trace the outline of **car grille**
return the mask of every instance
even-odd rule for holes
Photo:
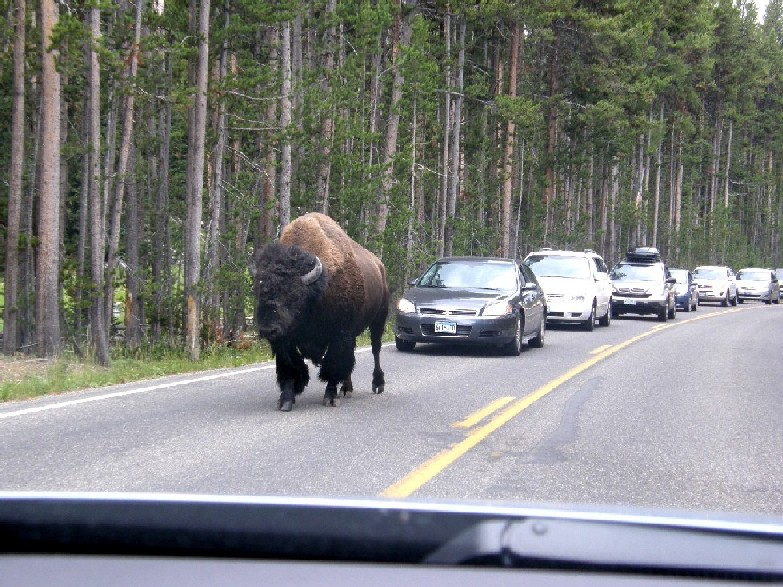
[[[455,336],[454,334],[440,333],[435,333],[434,328],[434,324],[422,324],[421,329],[422,335],[429,336],[445,336],[443,337]],[[471,332],[471,326],[467,325],[460,325],[458,324],[456,328],[456,336],[469,336]]]
[[[616,294],[622,296],[627,297],[642,298],[646,298],[651,295],[644,290],[646,289],[640,288],[616,287]]]
[[[448,310],[433,308],[422,307],[419,311],[423,315],[453,316],[473,316],[477,315],[477,311],[470,309],[456,309]]]

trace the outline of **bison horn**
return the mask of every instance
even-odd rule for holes
[[[321,262],[319,258],[315,255],[315,260],[316,260],[314,268],[300,278],[305,285],[308,285],[316,281],[320,276],[322,272],[323,267]]]

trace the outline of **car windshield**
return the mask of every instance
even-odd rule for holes
[[[706,280],[723,280],[727,278],[727,275],[725,269],[717,268],[698,268],[693,271],[694,278]]]
[[[649,265],[626,263],[621,263],[613,268],[610,277],[613,281],[628,281],[661,282],[664,276],[663,269],[660,265],[656,264]]]
[[[590,277],[590,273],[589,260],[584,257],[557,255],[543,255],[532,255],[528,256],[525,262],[533,271],[537,277],[560,277],[580,279],[586,279]]]
[[[419,279],[417,285],[421,287],[465,289],[483,289],[503,291],[515,290],[517,286],[516,272],[512,263],[489,261],[458,261],[446,261],[434,263]]]
[[[771,271],[747,270],[742,270],[737,273],[736,278],[737,280],[750,281],[760,281],[767,282],[771,281]]]
[[[670,269],[670,273],[676,280],[677,284],[688,284],[688,271],[683,269]]]

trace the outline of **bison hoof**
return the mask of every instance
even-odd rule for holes
[[[280,402],[279,409],[279,410],[284,412],[288,412],[292,411],[293,403],[294,402],[290,400],[288,401]]]
[[[383,393],[384,389],[384,384],[379,384],[381,385],[373,385],[373,386],[372,390],[374,394],[379,394]]]
[[[323,401],[323,405],[326,406],[335,407],[339,407],[339,399],[336,397],[332,397],[324,396]]]

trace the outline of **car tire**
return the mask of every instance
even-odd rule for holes
[[[546,321],[543,317],[542,319],[539,328],[538,334],[534,337],[529,340],[528,345],[534,348],[541,348],[544,346],[546,326],[545,327]]]
[[[667,316],[668,319],[675,319],[676,317],[677,307],[676,309],[676,304],[672,304],[672,306],[668,309]]]
[[[689,297],[684,306],[683,309],[684,312],[690,312],[692,307],[692,300],[690,296]]]
[[[736,293],[735,295],[731,301],[731,305],[733,306],[737,306],[738,302],[738,296]]]
[[[582,327],[585,330],[589,332],[593,331],[595,326],[596,312],[596,307],[594,303],[591,309],[591,313],[588,319],[583,322]]]
[[[666,322],[668,319],[668,308],[665,307],[658,311],[657,316],[658,320],[662,322]]]
[[[693,311],[697,311],[698,306],[700,305],[700,301],[698,297],[697,297],[695,301],[693,302],[692,309]]]
[[[612,313],[611,304],[611,300],[607,307],[606,313],[603,317],[599,318],[599,325],[603,327],[608,327],[611,323]]]
[[[521,320],[517,317],[516,324],[516,329],[514,338],[511,342],[507,343],[504,349],[506,355],[511,356],[519,356],[521,352],[522,330]]]
[[[415,349],[416,343],[415,341],[410,341],[395,337],[395,345],[397,350],[403,352],[411,352]]]

